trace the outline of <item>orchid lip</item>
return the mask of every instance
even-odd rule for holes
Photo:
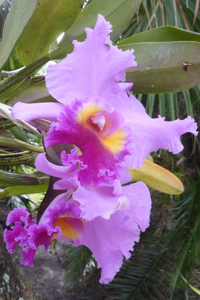
[[[102,131],[106,122],[106,120],[104,116],[105,115],[100,114],[102,115],[95,115],[94,117],[90,117],[90,118],[94,124],[98,125],[97,126],[100,130],[101,131]]]

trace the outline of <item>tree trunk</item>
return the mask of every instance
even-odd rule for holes
[[[3,229],[1,225],[0,226],[0,300],[34,300],[32,292],[25,282],[23,277],[19,270],[14,258],[13,255],[9,254],[6,248],[5,241],[4,243],[3,236]]]

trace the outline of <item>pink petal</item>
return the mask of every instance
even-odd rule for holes
[[[62,179],[57,181],[56,183],[55,181],[53,188],[56,190],[60,190],[73,189],[77,189],[79,187],[79,183],[77,178],[75,177],[70,177],[69,179],[65,178]]]
[[[10,212],[7,218],[6,225],[8,226],[12,223],[21,222],[19,223],[23,222],[25,225],[25,227],[29,227],[31,225],[35,223],[35,221],[33,221],[34,217],[33,215],[29,213],[27,209],[23,207],[18,207],[20,208],[14,208],[14,210]]]
[[[66,58],[56,65],[52,65],[48,70],[46,78],[46,85],[50,94],[61,103],[68,104],[75,99],[85,99],[89,96],[92,97],[96,97],[100,96],[109,102],[110,98],[114,98],[116,94],[121,92],[121,88],[118,84],[119,81],[125,81],[125,69],[137,65],[134,60],[133,51],[122,51],[112,45],[110,39],[107,37],[110,32],[111,27],[110,23],[105,20],[103,16],[99,15],[94,29],[87,28],[86,31],[87,39],[83,42],[74,41],[74,51],[70,54]],[[109,43],[109,47],[105,46]]]
[[[23,225],[22,227],[19,223],[15,225],[12,230],[9,230],[5,229],[4,234],[4,240],[6,244],[6,247],[9,253],[13,253],[18,243],[20,243],[21,237],[20,239],[23,229],[24,231]],[[24,238],[24,235],[23,236]]]
[[[55,177],[61,178],[65,177],[67,178],[74,174],[74,173],[77,169],[77,167],[76,165],[62,166],[58,166],[54,164],[49,162],[46,158],[45,153],[41,153],[36,157],[35,164],[36,168],[40,171]]]
[[[126,161],[125,166],[131,168],[142,168],[143,162],[147,155],[153,151],[156,151],[160,149],[165,149],[174,153],[175,154],[179,153],[183,148],[183,146],[180,140],[181,135],[187,132],[191,132],[192,134],[197,135],[198,133],[196,130],[197,126],[193,119],[190,116],[183,120],[167,121],[160,117],[156,118],[152,118],[147,114],[143,105],[133,95],[129,95],[129,100],[127,97],[124,93],[124,97],[120,96],[120,98],[116,100],[115,105],[113,102],[112,105],[122,114],[125,120],[124,124],[130,128],[132,132],[132,142],[128,146],[132,153],[132,155],[126,157]]]
[[[59,114],[63,107],[63,105],[59,103],[55,103],[51,102],[47,103],[36,103],[28,104],[20,102],[18,102],[13,106],[12,111],[12,116],[16,119],[18,119],[28,121],[41,118],[48,119],[54,121],[56,121]]]
[[[91,186],[88,188],[81,185],[73,194],[73,200],[80,202],[80,208],[81,212],[80,217],[87,220],[91,220],[97,217],[101,216],[102,218],[109,219],[112,214],[121,207],[123,207],[122,200],[127,209],[129,208],[126,203],[130,203],[133,207],[135,204],[137,209],[141,208],[142,209],[147,206],[148,207],[147,216],[149,213],[150,201],[150,197],[148,189],[144,183],[139,182],[134,184],[129,185],[122,188],[122,192],[120,195],[119,193],[113,194],[113,187],[107,186],[103,186],[96,188]],[[148,225],[143,225],[143,215],[146,219],[146,214],[143,210],[142,212],[139,210],[137,215],[137,219],[133,220],[138,223],[142,229]],[[146,203],[143,202],[146,201]]]
[[[20,246],[23,246],[27,244],[28,238],[28,234],[29,228],[35,224],[34,217],[33,215],[28,212],[26,208],[20,207],[21,208],[16,208],[12,211],[9,214],[6,222],[7,226],[13,223],[16,223],[10,227],[13,230],[7,230],[7,228],[4,232],[4,241],[6,242],[8,251],[13,254],[15,248],[18,243],[20,243]]]
[[[84,232],[78,244],[86,245],[93,253],[98,263],[98,268],[102,268],[100,283],[106,284],[110,282],[119,270],[122,264],[124,255],[127,260],[130,256],[130,252],[133,248],[134,242],[139,242],[140,230],[138,224],[144,231],[149,224],[149,219],[151,206],[151,202],[149,192],[143,183],[139,183],[133,193],[134,194],[134,198],[130,200],[130,210],[119,210],[112,214],[109,220],[98,217],[91,221],[87,222]],[[141,197],[140,201],[137,200]],[[138,212],[140,216],[137,216]],[[143,209],[144,213],[142,214]]]

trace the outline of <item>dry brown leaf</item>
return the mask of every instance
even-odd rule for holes
[[[15,124],[30,131],[34,133],[39,134],[38,130],[34,127],[32,126],[28,123],[26,121],[14,119],[11,114],[11,110],[12,108],[10,106],[0,103],[0,116],[4,116],[3,117],[10,120]]]

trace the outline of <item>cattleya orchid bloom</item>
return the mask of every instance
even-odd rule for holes
[[[67,166],[64,178],[71,177],[71,166],[80,162],[80,167],[76,172],[76,176],[81,185],[88,186],[92,185],[99,186],[106,184],[111,185],[120,180],[123,168],[138,168],[142,167],[145,157],[151,152],[162,148],[170,151],[175,154],[181,151],[183,147],[180,141],[180,136],[186,132],[190,132],[196,135],[196,125],[191,117],[181,120],[167,122],[161,117],[153,119],[149,117],[141,103],[129,92],[132,87],[132,83],[125,83],[125,70],[130,67],[137,66],[132,50],[122,51],[112,44],[109,36],[111,25],[105,20],[103,16],[99,15],[94,29],[86,28],[87,39],[83,42],[74,41],[74,51],[59,63],[49,67],[46,77],[46,85],[49,92],[59,103],[46,103],[28,104],[18,103],[13,107],[12,112],[14,118],[28,121],[39,118],[45,118],[53,121],[45,141],[45,147],[67,143],[72,144],[79,148],[82,154],[78,156],[74,152],[69,155],[64,152],[61,157],[63,165]]]
[[[121,196],[113,196],[111,187],[98,188],[90,191],[90,196],[95,198],[105,196],[108,202],[112,202],[113,197],[118,198],[118,200],[123,197],[129,199],[129,209],[124,210],[120,208],[110,216],[109,221],[101,217],[97,217],[89,221],[80,217],[80,210],[78,202],[71,198],[72,190],[57,196],[50,204],[42,216],[37,225],[33,219],[33,215],[29,213],[25,208],[18,208],[13,210],[9,215],[7,221],[7,225],[15,223],[12,227],[12,231],[6,229],[4,233],[4,238],[9,252],[12,253],[19,242],[23,250],[21,254],[23,257],[21,263],[25,265],[34,266],[33,261],[36,250],[38,246],[43,245],[47,251],[50,244],[57,239],[70,241],[74,246],[84,245],[91,249],[97,260],[98,266],[102,270],[100,282],[105,284],[111,281],[122,265],[123,256],[128,259],[134,243],[139,241],[140,229],[143,231],[149,226],[149,220],[151,205],[151,200],[148,188],[141,182],[123,187],[123,192]],[[80,193],[74,192],[73,197],[78,200],[81,197],[88,198],[88,191],[81,190]]]
[[[132,180],[128,168],[141,168],[145,157],[151,152],[161,148],[166,149],[176,154],[183,149],[180,139],[181,135],[187,132],[197,135],[196,125],[190,116],[185,119],[168,122],[160,117],[153,119],[146,114],[144,106],[129,92],[133,84],[124,82],[126,69],[137,65],[133,54],[134,50],[122,51],[112,45],[109,35],[111,27],[110,23],[105,20],[103,16],[99,15],[94,29],[86,28],[87,39],[83,42],[74,41],[74,51],[58,64],[50,66],[46,78],[46,85],[49,92],[59,103],[46,103],[28,104],[18,103],[13,107],[12,112],[14,118],[29,121],[39,118],[49,119],[53,121],[45,139],[45,147],[60,144],[72,144],[76,147],[67,154],[64,150],[61,154],[62,167],[47,161],[45,154],[39,154],[35,162],[37,169],[59,179],[54,185],[54,189],[69,191],[55,198],[43,214],[38,224],[34,223],[31,215],[23,209],[17,209],[10,213],[7,224],[15,223],[11,231],[5,231],[5,240],[9,251],[13,252],[17,242],[22,246],[23,263],[27,265],[33,265],[33,258],[37,247],[43,244],[46,250],[55,239],[68,239],[76,246],[83,244],[90,248],[97,260],[98,266],[102,268],[102,276],[100,282],[107,283],[112,280],[122,263],[123,257],[128,258],[134,242],[139,242],[140,228],[143,232],[149,225],[151,203],[148,189],[144,183],[140,182],[126,186],[121,186]]]

